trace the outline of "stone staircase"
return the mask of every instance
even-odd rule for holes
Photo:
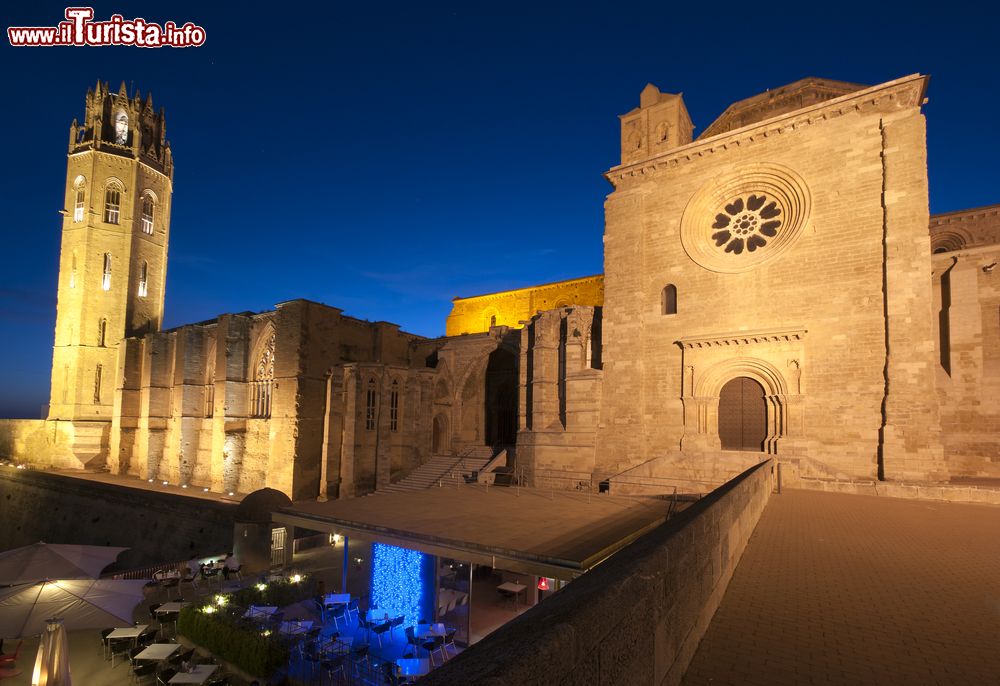
[[[434,455],[426,462],[399,481],[378,489],[373,495],[384,493],[416,491],[438,486],[439,482],[445,481],[445,485],[453,485],[456,480],[461,480],[463,476],[483,469],[493,456],[493,449],[488,446],[478,446],[465,451],[460,455]]]

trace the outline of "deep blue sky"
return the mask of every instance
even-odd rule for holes
[[[915,4],[721,5],[714,3],[531,3],[380,4],[371,9],[334,0],[322,3],[99,3],[95,17],[105,19],[115,12],[152,21],[192,21],[207,28],[207,45],[192,49],[83,48],[0,48],[2,83],[0,188],[6,249],[0,252],[0,334],[4,343],[0,416],[37,416],[48,395],[68,125],[83,115],[85,91],[98,79],[133,84],[164,107],[176,165],[166,302],[166,327],[207,319],[224,312],[265,309],[300,296],[341,307],[351,316],[396,322],[415,334],[440,335],[453,297],[602,272],[603,199],[610,188],[600,175],[618,161],[618,115],[632,109],[647,81],[684,96],[698,134],[731,102],[809,75],[874,84],[918,71],[932,75],[928,116],[932,213],[1000,202],[996,168],[999,159],[996,16],[984,16],[951,2],[928,11]],[[65,5],[44,1],[6,4],[3,25],[56,25]]]

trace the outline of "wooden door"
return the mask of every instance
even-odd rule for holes
[[[723,450],[763,451],[763,445],[767,435],[767,425],[766,404],[763,387],[756,381],[747,377],[736,377],[724,385],[720,393],[719,410],[719,434]]]

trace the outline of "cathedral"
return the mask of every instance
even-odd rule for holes
[[[87,93],[84,119],[70,125],[49,412],[47,420],[0,420],[0,452],[32,465],[92,470],[233,495],[274,488],[297,500],[353,497],[387,487],[437,456],[499,456],[534,486],[626,492],[706,492],[770,454],[777,457],[786,480],[808,486],[830,480],[929,482],[1000,475],[1000,275],[1000,205],[929,216],[925,115],[926,76],[912,75],[873,87],[812,77],[733,103],[696,138],[683,98],[646,85],[635,108],[621,115],[621,162],[606,172],[604,274],[455,300],[442,337],[429,339],[402,331],[397,324],[359,320],[332,306],[300,299],[279,303],[271,311],[234,313],[168,330],[161,329],[170,228],[173,163],[162,109],[155,111],[151,99],[100,83]]]

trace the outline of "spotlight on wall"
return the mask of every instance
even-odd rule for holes
[[[168,481],[164,481],[163,480],[162,485],[166,486],[170,484],[169,483]]]
[[[149,483],[153,483],[154,481],[154,479],[153,478],[149,478],[148,481]]]
[[[205,487],[204,489],[203,487],[203,492],[209,492],[209,488]]]
[[[188,488],[188,484],[183,484],[182,483],[181,488],[184,489]]]
[[[234,492],[231,491],[227,494],[230,496],[234,496]]]

